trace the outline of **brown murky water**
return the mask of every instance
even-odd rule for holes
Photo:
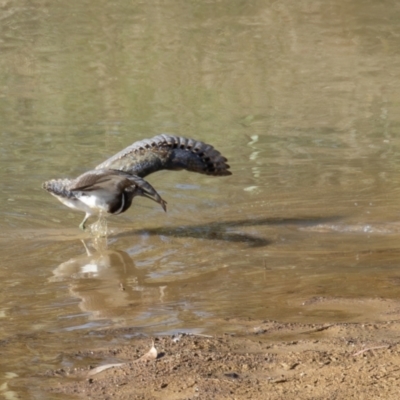
[[[0,366],[1,381],[39,371],[44,365],[59,366],[59,359],[46,360],[45,346],[64,348],[63,333],[109,326],[135,326],[140,333],[223,330],[218,318],[243,317],[311,322],[355,320],[364,310],[307,310],[307,300],[320,296],[399,298],[400,229],[398,203],[400,187],[399,84],[400,68],[398,46],[400,9],[397,2],[297,1],[273,1],[141,2],[4,2],[0,4],[0,100],[1,248],[0,339],[15,340],[15,358]],[[41,182],[54,177],[75,177],[136,140],[163,132],[191,137],[211,143],[228,157],[233,171],[232,178],[212,178],[184,172],[161,172],[148,179],[169,203],[167,215],[153,203],[138,199],[128,213],[108,220],[111,233],[107,243],[95,243],[77,228],[83,216],[66,208],[40,189]],[[41,350],[31,349],[18,334],[57,333]]]

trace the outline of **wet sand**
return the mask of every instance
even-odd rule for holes
[[[72,360],[79,360],[80,368],[49,370],[40,375],[46,383],[49,397],[62,395],[85,399],[251,399],[397,399],[400,388],[400,346],[399,342],[400,324],[400,302],[382,299],[350,300],[316,298],[311,300],[309,304],[328,308],[334,303],[348,306],[353,302],[355,307],[363,303],[380,310],[373,318],[376,322],[309,324],[231,319],[220,322],[225,326],[230,323],[233,331],[215,335],[185,335],[132,338],[128,344],[107,346],[100,349],[77,345],[75,351],[67,356]],[[119,328],[100,331],[95,333],[110,339],[138,334],[133,328]],[[121,365],[99,371],[97,367],[120,362]],[[148,354],[153,342],[158,355]]]

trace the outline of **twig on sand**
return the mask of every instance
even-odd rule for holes
[[[359,351],[351,355],[353,356],[357,356],[371,350],[373,350],[385,348],[389,348],[391,346],[389,345],[382,345],[384,346],[379,346],[367,348]]]

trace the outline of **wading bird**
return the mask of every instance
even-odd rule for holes
[[[85,216],[79,227],[85,230],[85,223],[90,216],[107,213],[117,215],[124,212],[130,207],[135,196],[141,196],[146,197],[160,204],[166,212],[166,203],[152,186],[143,178],[152,173],[162,170],[186,170],[203,174],[217,176],[224,176],[231,175],[226,158],[210,145],[191,139],[166,134],[162,134],[149,139],[145,139],[134,143],[105,161],[96,167],[74,179],[54,179],[44,183],[42,187],[68,207],[85,212]]]

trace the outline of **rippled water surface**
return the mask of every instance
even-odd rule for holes
[[[314,311],[306,303],[316,297],[364,298],[368,297],[399,298],[400,223],[398,199],[400,192],[400,55],[398,49],[400,6],[397,1],[227,1],[167,1],[160,3],[136,1],[4,2],[0,4],[0,175],[0,245],[1,249],[0,340],[15,341],[15,356],[0,367],[0,380],[60,366],[60,359],[46,359],[46,346],[64,351],[70,344],[68,335],[108,327],[137,327],[138,333],[185,331],[216,332],[231,328],[228,318],[247,318],[305,322],[354,321],[369,314],[359,309]],[[159,172],[148,179],[168,202],[168,214],[154,203],[139,198],[124,215],[109,218],[109,241],[95,241],[77,228],[84,215],[68,209],[41,189],[41,182],[56,177],[75,177],[135,141],[164,132],[195,138],[212,144],[228,158],[234,175],[220,179],[186,172]],[[39,349],[28,345],[26,337],[42,332],[50,335]]]

